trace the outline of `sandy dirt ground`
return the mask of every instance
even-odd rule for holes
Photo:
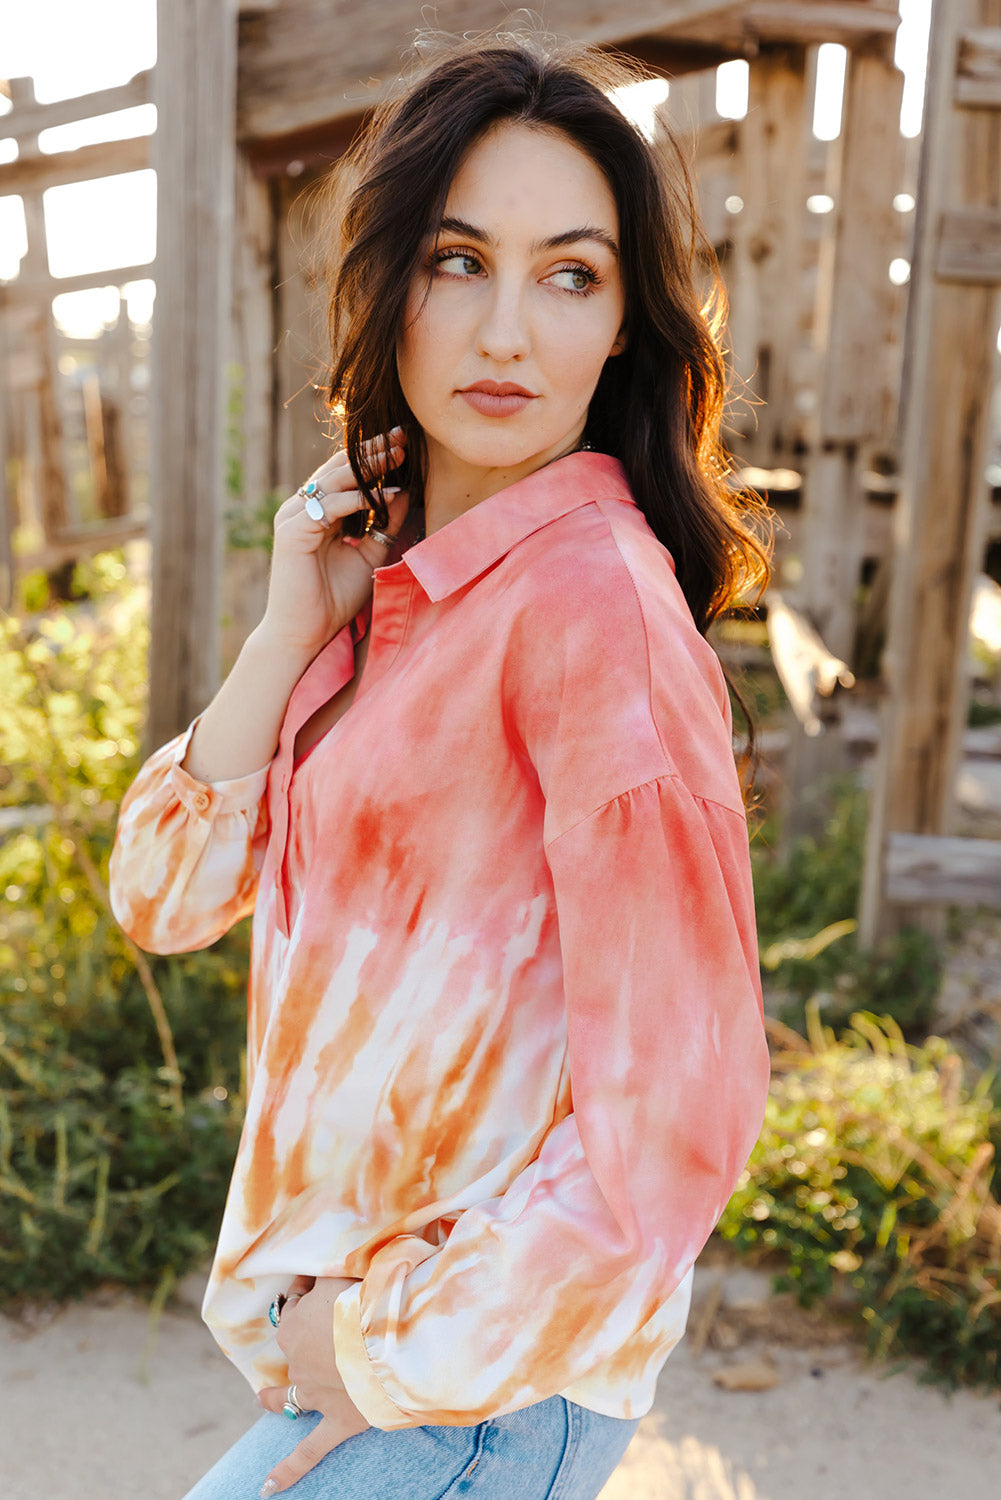
[[[864,1363],[850,1338],[828,1320],[806,1317],[768,1293],[767,1278],[743,1269],[702,1269],[688,1341],[667,1361],[654,1408],[644,1420],[600,1500],[870,1500],[985,1500],[998,1494],[1001,1471],[1001,1398],[964,1392],[951,1396],[917,1381],[915,1371],[894,1372]],[[146,1306],[117,1292],[24,1323],[0,1317],[0,1406],[4,1444],[2,1491],[6,1500],[180,1500],[190,1485],[254,1419],[258,1408],[243,1381],[216,1351],[195,1310],[199,1284],[186,1286],[186,1301],[164,1313],[152,1344]],[[716,1383],[719,1377],[769,1388],[728,1390]]]

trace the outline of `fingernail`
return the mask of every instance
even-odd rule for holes
[[[401,493],[401,487],[391,487],[387,486],[383,488],[382,493],[384,496],[389,495],[393,495]]]
[[[272,1479],[268,1479],[261,1488],[258,1493],[261,1500],[269,1500],[270,1497],[278,1493],[279,1487],[276,1481]]]

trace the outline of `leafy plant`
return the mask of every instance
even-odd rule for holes
[[[0,755],[4,769],[0,798],[12,829],[0,847],[0,1225],[0,1295],[66,1297],[106,1277],[149,1286],[204,1259],[214,1238],[240,1126],[241,1062],[247,947],[245,927],[206,953],[150,960],[116,927],[104,883],[118,805],[137,768],[145,708],[146,600],[143,590],[128,585],[121,560],[109,555],[93,565],[89,604],[39,620],[29,629],[10,617],[2,621]]]
[[[799,838],[784,855],[775,848],[773,829],[765,828],[762,837],[752,843],[758,927],[763,963],[773,987],[787,996],[781,1018],[792,1027],[804,1027],[806,1001],[815,999],[826,1022],[839,1028],[848,1026],[853,1012],[863,1009],[893,1016],[913,1040],[928,1030],[941,976],[941,956],[935,939],[926,931],[911,927],[873,949],[861,949],[856,940],[854,919],[859,900],[867,813],[866,793],[854,780],[845,779],[835,788],[832,812],[820,836]]]
[[[841,1038],[821,1026],[812,1008],[809,1042],[786,1032],[787,1049],[777,1054],[762,1136],[720,1223],[720,1234],[746,1253],[779,1253],[785,1263],[777,1284],[796,1291],[804,1305],[831,1292],[840,1277],[850,1286],[868,1328],[870,1350],[881,1355],[918,1355],[927,1361],[931,1375],[947,1381],[1001,1386],[1001,1208],[991,1194],[992,1132],[999,1123],[986,1078],[973,1089],[964,1088],[961,1059],[942,1039],[931,1037],[920,1047],[908,1045],[892,1020],[859,1013]]]

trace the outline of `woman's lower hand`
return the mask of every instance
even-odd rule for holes
[[[323,519],[312,517],[306,510],[307,499],[298,491],[287,499],[275,514],[274,541],[267,607],[258,630],[283,648],[310,660],[341,628],[357,615],[371,593],[373,569],[389,560],[390,549],[372,537],[349,543],[341,534],[341,521],[368,505],[344,449],[339,449],[308,478],[322,494],[319,501]],[[375,473],[387,473],[401,465],[405,456],[403,430],[398,428],[366,445],[368,461]],[[385,495],[389,516],[387,534],[396,537],[406,518],[407,496],[390,490]]]
[[[354,1283],[352,1278],[298,1278],[291,1284],[278,1324],[277,1341],[288,1362],[290,1385],[295,1385],[297,1404],[305,1411],[320,1411],[322,1419],[295,1449],[268,1474],[260,1494],[273,1496],[292,1486],[338,1445],[372,1425],[359,1412],[345,1390],[335,1363],[333,1340],[333,1304],[338,1294]],[[289,1386],[264,1388],[259,1394],[260,1403],[268,1410],[281,1414],[288,1398]]]

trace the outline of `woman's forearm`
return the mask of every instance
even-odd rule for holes
[[[230,673],[197,724],[184,761],[184,768],[199,781],[216,782],[238,778],[267,766],[276,752],[280,730],[291,692],[312,658],[273,641],[259,625],[248,637]]]

